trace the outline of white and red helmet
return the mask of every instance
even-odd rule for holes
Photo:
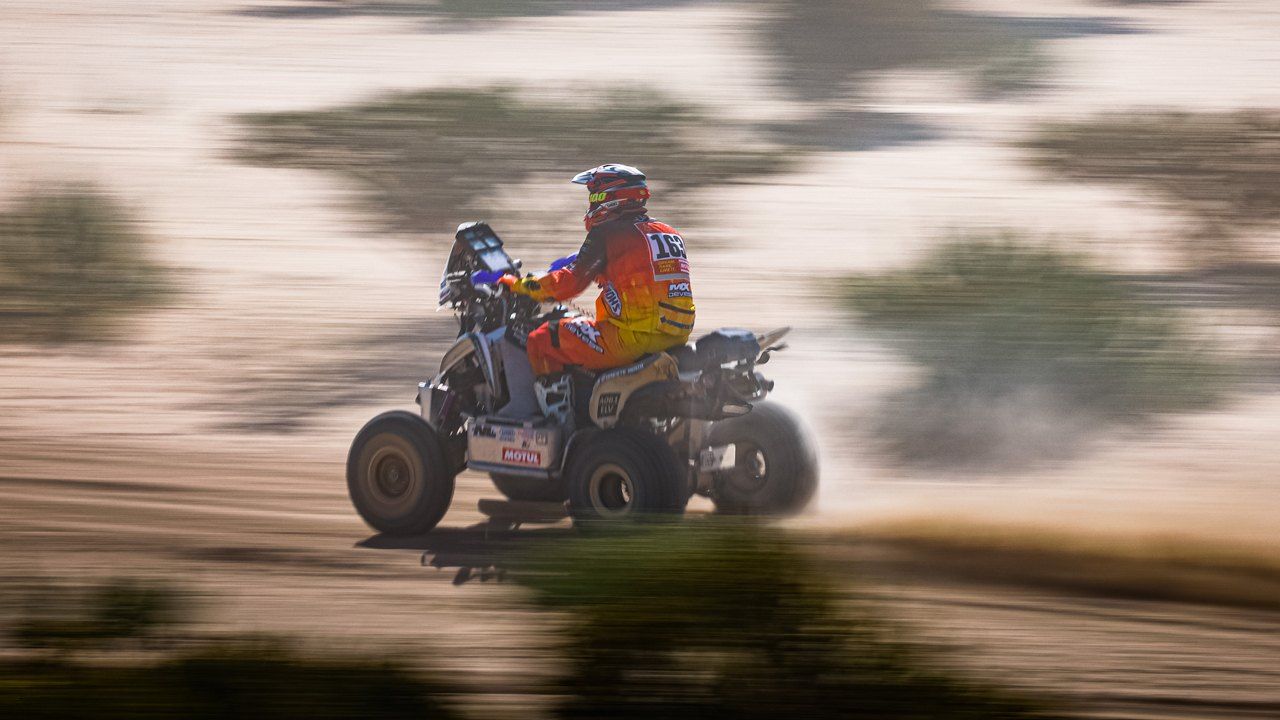
[[[572,179],[572,183],[586,185],[589,193],[589,208],[584,217],[584,225],[589,232],[595,225],[626,215],[642,212],[650,195],[644,173],[635,167],[614,163],[608,163],[578,174]]]

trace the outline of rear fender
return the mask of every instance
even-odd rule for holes
[[[634,425],[640,418],[703,418],[708,412],[707,403],[699,399],[693,383],[680,380],[666,380],[652,383],[637,389],[629,395],[624,411],[620,415],[624,420],[624,424]]]
[[[583,428],[574,432],[566,442],[560,457],[559,471],[559,475],[563,477],[566,472],[574,450],[582,443],[586,441],[593,435],[599,431],[594,428]]]
[[[768,331],[757,336],[760,347],[766,349],[776,345],[780,340],[790,332],[792,328],[788,325]]]
[[[634,394],[641,389],[652,384],[676,380],[679,374],[676,360],[667,353],[658,353],[647,357],[639,362],[601,374],[594,385],[588,410],[592,423],[605,430],[616,426],[628,407]]]

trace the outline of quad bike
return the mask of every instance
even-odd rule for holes
[[[435,378],[419,384],[419,414],[393,410],[373,418],[358,433],[348,454],[347,477],[351,500],[362,518],[376,530],[393,535],[423,534],[436,526],[450,507],[457,473],[467,468],[489,473],[498,490],[512,500],[561,503],[578,526],[681,513],[694,493],[710,497],[719,513],[785,516],[802,510],[814,495],[819,477],[815,449],[795,414],[764,399],[774,385],[755,369],[769,361],[789,327],[758,335],[744,330],[719,329],[689,344],[646,356],[633,364],[596,374],[572,367],[556,384],[537,386],[540,410],[535,417],[506,417],[500,412],[511,398],[510,386],[521,381],[516,365],[528,363],[522,346],[530,331],[542,323],[573,314],[561,305],[548,310],[531,298],[472,281],[476,273],[517,273],[521,264],[506,253],[497,234],[484,222],[460,225],[440,285],[439,305],[454,308],[460,324],[459,338],[445,354]]]

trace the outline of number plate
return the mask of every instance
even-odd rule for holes
[[[731,444],[704,449],[700,454],[700,471],[705,472],[714,472],[728,469],[736,466],[736,445]]]

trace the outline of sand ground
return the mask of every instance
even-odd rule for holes
[[[271,20],[239,13],[247,3],[218,0],[132,2],[7,0],[0,9],[0,200],[38,181],[88,178],[136,204],[163,260],[180,269],[184,292],[168,306],[145,317],[131,341],[90,348],[0,349],[0,573],[74,577],[143,574],[178,578],[227,601],[208,621],[217,626],[300,633],[430,658],[423,647],[447,648],[445,665],[481,690],[510,682],[520,659],[541,653],[555,628],[513,608],[509,585],[451,583],[453,572],[419,568],[420,548],[378,550],[354,546],[369,535],[347,504],[341,466],[353,431],[375,411],[412,405],[413,387],[362,392],[323,382],[324,373],[361,361],[367,345],[391,342],[429,373],[448,319],[431,312],[436,275],[450,227],[423,238],[376,236],[342,200],[347,190],[323,174],[243,166],[228,159],[234,113],[329,106],[387,90],[528,80],[567,88],[594,79],[570,50],[589,33],[619,32],[657,18],[671,31],[670,49],[635,78],[755,120],[793,111],[769,93],[766,66],[733,32],[735,9],[720,3],[657,11],[509,20],[462,35],[425,32],[423,19],[351,16]],[[1067,38],[1046,45],[1059,64],[1054,86],[1031,96],[985,103],[937,94],[945,74],[917,72],[886,76],[867,108],[912,113],[948,125],[940,139],[861,152],[817,154],[795,175],[707,193],[720,212],[686,231],[709,247],[695,257],[701,321],[705,326],[795,324],[794,349],[771,365],[781,399],[805,411],[824,446],[824,489],[810,526],[845,526],[892,517],[967,517],[1135,533],[1179,533],[1279,551],[1280,395],[1250,395],[1219,412],[1174,417],[1105,439],[1076,461],[1014,476],[991,477],[902,470],[866,450],[863,424],[878,397],[909,380],[911,371],[871,339],[849,331],[821,277],[893,266],[956,226],[1010,225],[1072,238],[1121,266],[1149,270],[1173,263],[1161,241],[1180,220],[1128,191],[1048,182],[1021,164],[1004,142],[1036,120],[1133,105],[1215,109],[1280,105],[1280,8],[1265,0],[1119,6],[1057,0],[1036,5],[1036,14],[1070,19],[1106,16],[1143,32]],[[952,645],[982,672],[1064,693],[1106,718],[1280,716],[1280,617],[1266,611],[1099,598],[887,572],[871,591],[898,598],[903,615]],[[574,243],[578,198],[558,184],[536,183],[547,228],[529,239],[531,265]],[[481,477],[465,474],[446,527],[476,523],[475,500],[493,492]],[[300,426],[276,433],[260,406],[278,402],[307,415]],[[966,6],[1006,13],[1028,12],[1021,2],[995,0]],[[480,713],[518,712],[511,700],[494,696]],[[764,289],[768,302],[743,303],[743,287]],[[1264,326],[1255,342],[1276,343]],[[504,50],[475,56],[477,44]]]

